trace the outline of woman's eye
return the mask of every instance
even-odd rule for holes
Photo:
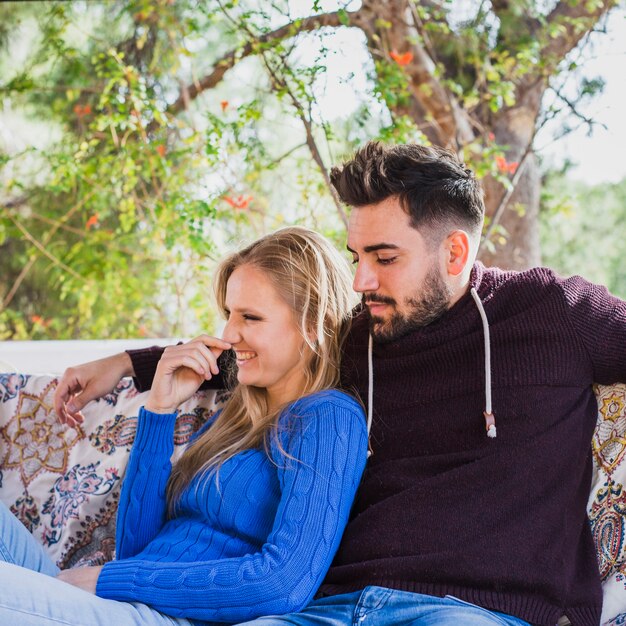
[[[382,265],[387,265],[391,264],[396,261],[397,257],[391,257],[389,258],[379,258],[378,257],[377,262]]]
[[[244,314],[243,317],[245,320],[252,321],[259,321],[260,319],[259,317],[248,314]]]

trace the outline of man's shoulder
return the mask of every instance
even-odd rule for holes
[[[538,266],[523,270],[508,270],[495,267],[483,267],[478,292],[485,301],[501,297],[516,297],[520,299],[530,298],[534,299],[559,290],[558,286],[564,280],[557,272],[549,267]]]
[[[551,268],[543,266],[537,266],[521,270],[512,270],[495,267],[488,267],[482,266],[482,280],[485,282],[500,285],[516,284],[521,285],[527,284],[535,286],[554,284],[557,281],[562,279],[556,271]]]

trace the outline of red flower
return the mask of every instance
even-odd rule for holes
[[[98,213],[94,213],[87,221],[85,227],[88,230],[97,225],[99,220],[99,218]]]
[[[493,132],[489,132],[488,135],[488,139],[491,143],[492,142],[495,140],[495,136]]]
[[[51,321],[52,320],[47,320],[41,316],[39,315],[31,315],[30,318],[31,320],[34,325],[38,325],[44,328],[46,328],[50,325]]]
[[[400,66],[407,66],[413,59],[413,54],[409,51],[402,54],[398,53],[397,51],[393,50],[390,54],[391,58]]]
[[[156,149],[158,154],[162,157],[165,157],[167,150],[166,151],[166,146],[162,144],[159,144]]]
[[[226,100],[222,101],[221,100],[220,105],[223,113],[228,107],[230,103]]]
[[[84,105],[76,104],[73,109],[74,113],[80,118],[81,118],[87,115],[91,114],[92,110],[90,105],[88,104]]]
[[[246,196],[240,195],[235,198],[228,196],[224,196],[224,200],[232,207],[236,209],[243,210],[247,209],[250,202],[253,198],[253,196]]]
[[[497,156],[495,159],[496,166],[500,172],[505,173],[514,174],[519,166],[519,162],[507,162],[503,156]]]

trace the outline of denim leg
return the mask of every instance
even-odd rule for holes
[[[27,626],[136,626],[190,626],[189,620],[169,617],[143,604],[122,602],[102,598],[53,577],[12,564],[0,562],[0,624]]]
[[[331,596],[313,601],[299,612],[282,615],[274,615],[262,617],[239,625],[240,626],[271,626],[278,625],[311,626],[344,626],[352,624],[355,607],[362,593],[360,592]]]
[[[488,610],[451,597],[438,597],[371,586],[358,592],[329,597],[314,601],[301,611],[281,616],[269,616],[248,622],[241,626],[276,626],[290,624],[296,626],[529,626],[527,622],[517,618]]]
[[[368,601],[369,595],[378,598],[382,590],[376,587],[368,587],[364,591],[356,609],[354,625],[363,626],[526,626],[530,624],[518,618],[491,611],[450,596],[438,597],[415,593],[391,590],[387,589],[388,594],[383,605],[374,607]]]
[[[458,599],[451,596],[446,596],[443,603],[422,617],[410,623],[411,626],[530,626],[528,622],[516,617],[489,610]]]
[[[20,521],[15,517],[4,503],[0,502],[0,561],[22,566],[31,570],[52,576],[56,576],[60,570],[47,554],[42,545],[38,543]]]

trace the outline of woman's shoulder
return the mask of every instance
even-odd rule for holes
[[[303,435],[316,439],[320,437],[335,441],[338,434],[347,437],[351,433],[365,442],[367,438],[367,433],[365,412],[361,404],[352,395],[337,389],[328,389],[307,395],[295,401],[284,409],[279,419],[276,433],[281,444],[272,452],[278,458],[283,456],[283,448],[288,449]]]
[[[347,392],[333,388],[312,393],[295,401],[288,407],[287,412],[292,414],[315,413],[322,411],[344,412],[346,411],[360,416],[364,416],[364,411],[362,406],[358,400]]]

